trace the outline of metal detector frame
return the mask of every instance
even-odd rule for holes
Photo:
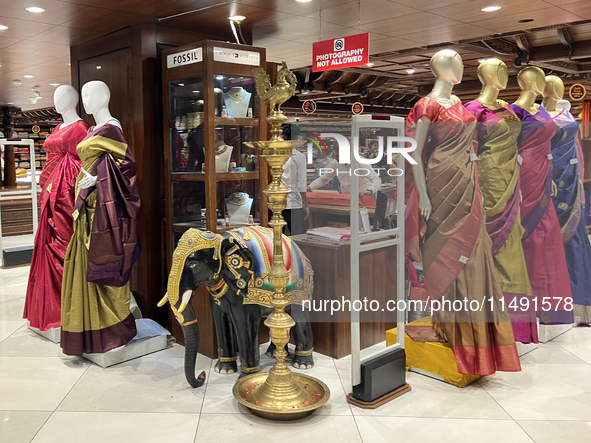
[[[351,237],[350,242],[351,260],[351,304],[360,299],[360,253],[366,251],[397,246],[397,260],[396,269],[397,277],[396,294],[397,302],[405,299],[404,215],[405,209],[405,195],[404,160],[403,156],[398,155],[396,167],[404,171],[397,178],[397,228],[359,234],[359,198],[351,198],[350,206],[351,210],[350,215]],[[397,131],[396,136],[404,136],[405,124],[405,118],[393,116],[381,116],[377,120],[371,115],[357,115],[352,117],[351,128],[351,172],[361,167],[352,150],[357,148],[353,141],[359,137],[359,128],[389,128]],[[351,362],[352,388],[361,383],[361,364],[360,317],[359,312],[351,309],[351,349],[352,357]],[[404,340],[405,310],[396,310],[397,329],[397,343],[364,358],[365,362],[404,347]],[[359,178],[353,173],[351,177],[351,196],[359,196]],[[384,239],[384,240],[363,244],[362,241],[369,240]]]

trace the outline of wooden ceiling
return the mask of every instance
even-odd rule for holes
[[[510,65],[523,41],[511,33],[522,33],[524,29],[549,27],[591,19],[591,2],[587,0],[350,0],[313,0],[307,4],[291,0],[243,0],[239,1],[193,0],[0,0],[0,25],[9,26],[8,30],[0,31],[0,107],[11,102],[24,109],[52,106],[53,87],[50,83],[66,84],[70,82],[69,47],[139,23],[151,23],[217,35],[222,39],[233,40],[227,17],[236,13],[247,17],[242,26],[246,37],[255,45],[266,47],[269,61],[287,61],[291,68],[301,68],[302,79],[306,79],[306,67],[311,64],[311,48],[314,41],[370,31],[370,50],[376,66],[356,72],[365,79],[372,75],[388,77],[375,82],[389,92],[404,93],[406,97],[419,93],[432,82],[428,68],[428,57],[437,50],[430,45],[445,43],[462,53],[466,66],[465,81],[475,80],[473,72],[479,58],[489,57],[497,52],[481,42],[486,40],[506,54],[498,55]],[[554,52],[531,50],[529,60],[547,69],[568,70],[571,76],[583,75],[575,67],[585,66],[586,57],[570,60],[566,59],[561,47],[567,48],[555,28],[547,28],[524,34],[530,47],[553,46]],[[568,41],[573,42],[572,52],[585,51],[591,40],[591,26],[581,23],[569,28]],[[45,13],[35,14],[24,10],[28,5],[45,8]],[[500,11],[485,13],[480,9],[493,4],[503,7]],[[333,89],[344,88],[342,75]],[[27,99],[36,95],[43,97],[33,104]],[[410,66],[417,71],[411,75],[405,73]],[[471,90],[460,90],[460,94],[474,94]],[[22,81],[21,86],[14,86],[13,79]],[[500,40],[491,38],[496,34],[504,34]],[[525,19],[534,20],[525,24],[518,21]],[[318,89],[323,81],[315,78]],[[30,80],[23,75],[34,75]],[[521,55],[528,51],[519,50]]]

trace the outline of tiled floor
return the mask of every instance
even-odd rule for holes
[[[0,443],[79,443],[152,443],[174,442],[179,443],[235,441],[250,443],[318,441],[323,442],[371,442],[449,443],[497,442],[522,443],[591,442],[591,328],[582,327],[572,330],[523,357],[521,373],[500,373],[462,389],[413,373],[407,375],[413,391],[376,410],[368,411],[349,406],[344,399],[349,387],[349,358],[336,360],[320,355],[316,355],[316,366],[307,372],[327,383],[332,393],[331,401],[316,414],[305,420],[287,423],[266,421],[250,414],[234,401],[230,390],[237,376],[221,376],[212,370],[214,361],[199,355],[198,370],[208,371],[207,385],[192,390],[185,381],[183,371],[183,348],[177,345],[169,349],[104,370],[82,359],[63,356],[59,347],[28,330],[21,318],[28,268],[0,270]],[[271,367],[271,359],[263,357],[263,369]]]

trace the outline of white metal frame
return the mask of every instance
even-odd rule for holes
[[[0,206],[2,200],[15,200],[31,198],[32,202],[33,232],[33,238],[35,237],[38,226],[38,215],[37,192],[37,181],[35,159],[34,140],[30,139],[25,139],[18,141],[10,141],[6,139],[0,139],[0,147],[3,153],[5,150],[5,146],[29,146],[31,171],[31,186],[30,190],[18,190],[8,191],[0,193]],[[1,221],[1,210],[0,212],[0,260],[3,267],[3,247]],[[6,167],[6,158],[5,160],[5,169]]]
[[[405,299],[404,213],[405,207],[405,186],[404,173],[397,177],[397,227],[393,229],[382,230],[364,234],[359,233],[360,224],[359,219],[359,199],[354,197],[359,195],[359,178],[352,172],[351,177],[351,211],[350,215],[351,235],[350,245],[351,255],[351,304],[360,299],[360,253],[366,251],[397,246],[397,263],[396,267],[397,277],[396,296],[397,302]],[[398,131],[395,135],[399,137],[404,136],[405,118],[390,116],[389,120],[373,120],[371,115],[352,116],[351,137],[351,149],[355,148],[354,138],[359,136],[359,128],[390,128]],[[359,312],[351,309],[351,343],[352,361],[351,365],[352,387],[361,383],[361,352]],[[405,310],[396,310],[396,316],[398,332],[396,344],[366,357],[364,361],[372,359],[398,348],[404,348],[404,334]],[[361,166],[351,151],[351,171],[354,171]],[[398,155],[397,167],[404,172],[404,159],[402,155]],[[385,239],[365,244],[361,242],[369,239]],[[386,146],[384,146],[384,156],[386,153]],[[363,167],[371,167],[371,165],[363,165]]]

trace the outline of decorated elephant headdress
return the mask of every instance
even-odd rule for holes
[[[187,305],[182,303],[177,311],[176,305],[179,299],[179,287],[186,260],[192,254],[200,250],[209,249],[213,250],[213,260],[219,260],[218,277],[221,271],[222,261],[220,254],[221,243],[223,239],[221,235],[208,231],[203,231],[196,229],[189,229],[183,235],[179,241],[173,254],[173,258],[167,286],[167,296],[161,300],[158,306],[162,306],[168,301],[174,314],[181,323],[183,323],[183,318],[182,313]]]

